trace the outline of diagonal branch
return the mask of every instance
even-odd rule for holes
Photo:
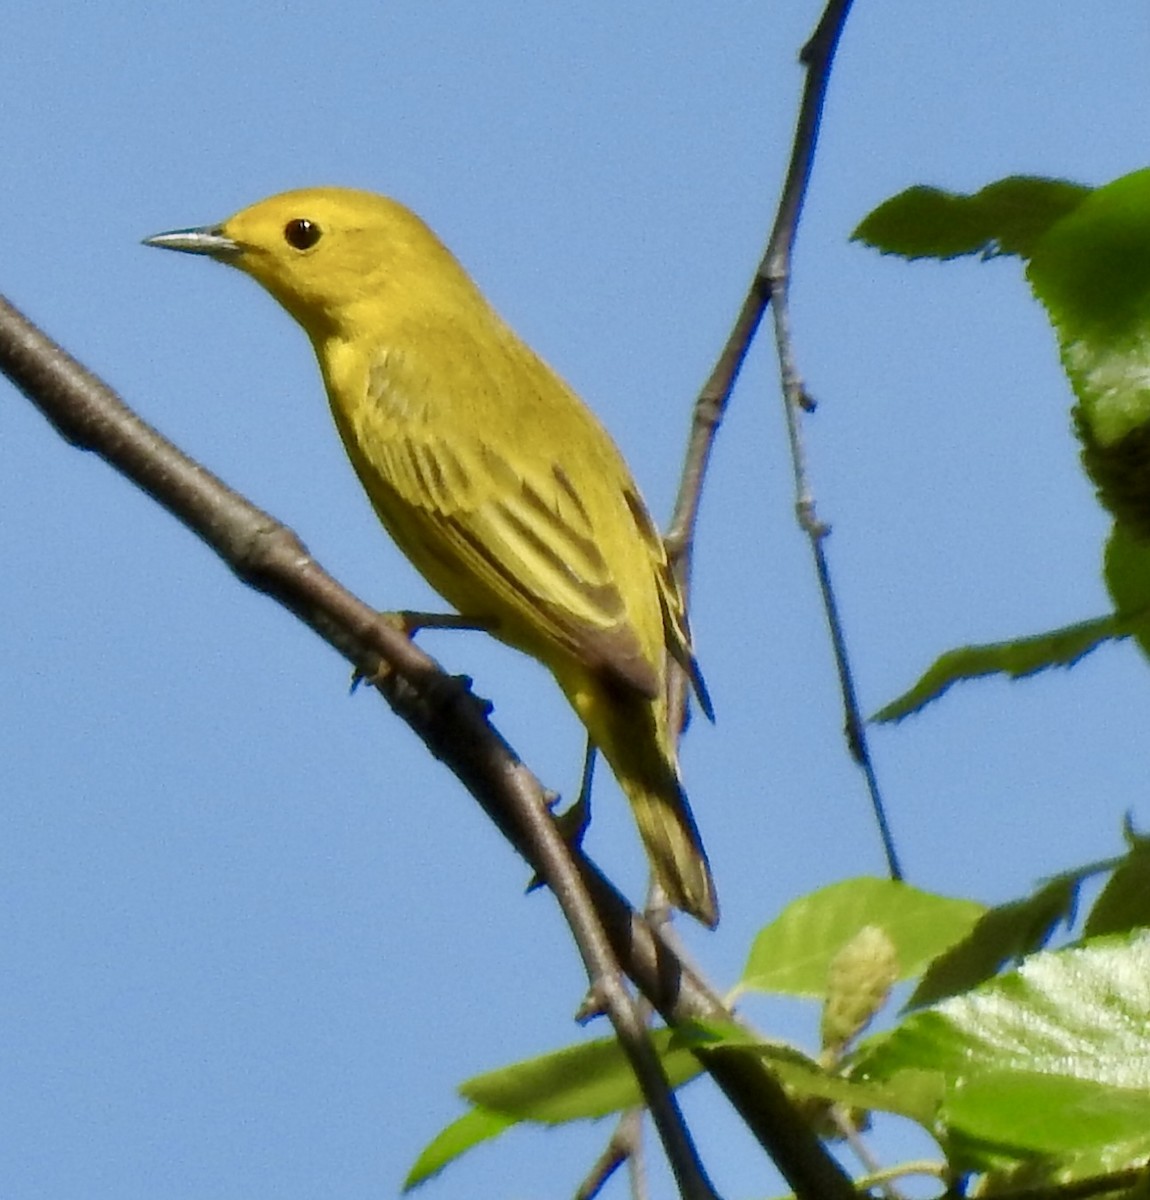
[[[395,620],[369,611],[327,576],[291,531],[244,500],[139,419],[105,385],[0,300],[0,327],[5,335],[4,369],[67,439],[81,448],[94,450],[138,484],[218,552],[245,583],[278,599],[353,662],[358,673],[371,679],[408,723],[432,696],[441,711],[420,713],[438,728],[420,733],[431,750],[463,777],[454,761],[455,718],[471,714],[466,732],[477,756],[496,748],[515,759],[486,722],[487,709],[460,680],[449,677],[395,628]],[[513,775],[504,790],[538,873],[558,899],[585,964],[596,1003],[607,1014],[639,1082],[685,1200],[716,1200],[674,1095],[573,860],[552,819],[541,784],[516,760],[500,764]]]
[[[643,1109],[629,1109],[621,1115],[606,1146],[575,1194],[575,1200],[595,1200],[616,1170],[626,1163],[631,1171],[631,1200],[648,1200],[642,1138]]]
[[[292,531],[249,503],[140,420],[117,395],[6,302],[0,298],[0,368],[71,444],[98,454],[158,502],[214,549],[241,580],[293,612],[376,686],[392,708],[460,780],[507,839],[559,896],[586,893],[596,921],[606,934],[610,954],[669,1024],[727,1015],[706,984],[687,968],[582,852],[565,849],[560,856],[577,869],[576,881],[554,862],[556,830],[546,815],[546,791],[487,720],[487,708],[396,628],[325,573]],[[855,1195],[850,1181],[791,1104],[775,1077],[754,1059],[715,1049],[698,1053],[701,1060],[798,1195],[806,1200],[844,1200]],[[610,964],[601,946],[581,947],[597,964]]]
[[[647,1025],[622,978],[620,967],[575,861],[545,803],[524,804],[519,815],[525,818],[538,858],[538,873],[555,895],[572,932],[590,980],[589,1009],[606,1012],[643,1092],[645,1104],[658,1130],[683,1200],[717,1200],[677,1101],[650,1038]]]

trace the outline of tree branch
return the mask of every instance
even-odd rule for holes
[[[554,825],[546,815],[545,790],[487,719],[487,706],[381,616],[327,575],[292,531],[250,503],[184,454],[125,407],[121,398],[0,297],[0,368],[70,443],[96,453],[152,497],[207,543],[245,583],[273,598],[307,624],[377,687],[392,708],[465,786],[512,845],[559,896],[579,893],[552,860]],[[721,1050],[700,1051],[698,1056],[799,1196],[813,1200],[846,1200],[855,1194],[848,1177],[822,1146],[772,1074],[753,1058]],[[668,1023],[727,1015],[705,984],[683,964],[584,854],[567,849],[616,960]],[[590,952],[594,962],[605,962],[599,945]]]
[[[802,429],[802,415],[814,407],[798,371],[789,324],[789,288],[794,241],[809,183],[827,89],[835,52],[853,0],[830,0],[814,33],[799,55],[807,73],[791,158],[775,222],[757,277],[766,288],[774,316],[775,336],[794,477],[796,510],[800,526],[809,539],[831,639],[844,709],[844,730],[850,753],[863,771],[891,877],[897,880],[903,876],[872,761],[824,543],[831,528],[818,518],[808,475]]]
[[[479,764],[452,762],[455,720],[466,710],[472,715],[467,739],[479,756],[499,739],[486,720],[487,708],[457,679],[452,679],[397,630],[395,617],[370,611],[325,574],[293,532],[247,502],[134,415],[111,390],[0,299],[0,328],[4,336],[3,368],[71,443],[102,455],[207,542],[247,584],[278,599],[353,662],[357,672],[376,683],[394,709],[420,732],[428,746],[462,778]],[[504,792],[536,870],[558,899],[587,970],[593,995],[607,1014],[635,1072],[685,1200],[715,1200],[675,1097],[633,1002],[572,858],[550,815],[543,788],[516,759],[501,765],[512,772]],[[515,759],[508,746],[499,741],[499,749]]]
[[[789,165],[766,250],[726,342],[695,403],[690,434],[678,495],[667,537],[668,549],[684,591],[689,586],[696,528],[702,487],[716,438],[744,361],[769,303],[773,310],[777,351],[795,488],[798,523],[809,539],[839,679],[844,712],[844,730],[851,755],[862,769],[892,879],[903,878],[873,765],[824,544],[829,528],[818,519],[808,475],[801,423],[803,412],[814,409],[797,369],[789,326],[788,297],[793,245],[812,170],[822,112],[836,49],[853,0],[829,0],[812,36],[799,54],[807,71]],[[673,710],[685,715],[686,690],[681,678],[672,697]]]
[[[643,1109],[628,1109],[621,1115],[603,1151],[574,1195],[576,1200],[595,1200],[616,1170],[626,1162],[629,1166],[631,1177],[631,1200],[648,1200],[643,1153],[642,1124]]]

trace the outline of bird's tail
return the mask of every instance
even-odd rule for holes
[[[621,700],[613,696],[608,704],[594,705],[595,715],[583,714],[593,740],[606,758],[629,802],[655,877],[671,904],[714,929],[719,917],[715,887],[702,841],[679,777],[673,746],[663,732],[664,721],[658,705],[638,696]]]
[[[713,880],[704,848],[681,784],[676,777],[657,786],[631,775],[621,775],[620,782],[630,802],[634,816],[657,881],[673,906],[690,914],[710,928],[717,926],[719,915]]]

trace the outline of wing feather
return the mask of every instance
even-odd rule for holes
[[[591,502],[561,460],[565,442],[548,440],[548,453],[539,453],[536,439],[516,437],[514,458],[501,450],[504,440],[462,418],[452,422],[422,419],[419,409],[399,395],[394,371],[380,369],[369,374],[369,403],[352,415],[345,433],[357,470],[376,508],[398,544],[430,583],[463,614],[488,623],[499,636],[537,656],[549,644],[561,647],[583,665],[653,700],[659,693],[663,668],[659,656],[637,633],[614,570],[603,551],[604,533],[595,520],[630,521],[629,500],[620,489],[612,507]],[[380,363],[394,368],[397,359],[388,355]]]
[[[359,475],[382,520],[413,564],[460,613],[487,623],[499,637],[550,662],[549,650],[561,648],[582,666],[652,700],[661,694],[667,652],[686,670],[706,715],[713,716],[709,698],[691,646],[682,593],[670,569],[663,543],[615,447],[575,396],[514,337],[481,355],[469,352],[465,330],[450,330],[451,354],[437,364],[435,390],[410,355],[381,348],[362,380],[362,403],[343,408],[334,400],[359,390],[343,386],[332,390],[337,423]],[[533,425],[546,421],[548,438],[533,437]],[[591,449],[591,461],[572,456],[569,448]],[[538,373],[537,391],[522,385]]]
[[[667,556],[666,547],[641,498],[633,488],[625,490],[625,498],[641,537],[647,545],[653,561],[667,649],[673,658],[686,673],[703,713],[711,722],[715,720],[714,708],[700,668],[694,653],[683,593],[673,572]]]

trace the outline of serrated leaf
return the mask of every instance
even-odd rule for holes
[[[939,697],[957,682],[998,674],[1014,679],[1025,677],[1050,668],[1071,666],[1105,641],[1126,638],[1132,632],[1130,618],[1111,615],[1081,622],[1043,633],[1001,642],[961,647],[947,652],[939,657],[911,689],[878,711],[871,719],[876,724],[898,721],[918,711]]]
[[[1017,970],[906,1019],[897,1030],[873,1038],[854,1056],[853,1076],[867,1082],[882,1081],[906,1070],[936,1071],[946,1080],[946,1095],[938,1114],[939,1134],[952,1140],[966,1170],[1001,1164],[1003,1156],[1075,1156],[1118,1141],[1138,1142],[1150,1127],[1150,935],[1140,934],[1095,939],[1079,946],[1033,955]]]
[[[1074,210],[1090,193],[1090,188],[1063,180],[1017,176],[994,182],[973,195],[954,193],[927,186],[914,186],[880,205],[861,222],[851,237],[882,251],[912,259],[928,257],[946,260],[969,254],[1028,256],[1037,241],[1055,221]]]
[[[1093,1167],[1112,1170],[1146,1160],[1150,1125],[1150,1035],[1145,1024],[1150,996],[1150,937],[1140,935],[1099,939],[1079,947],[1036,955],[1016,971],[929,1011],[914,1014],[894,1033],[873,1039],[856,1057],[855,1072],[869,1082],[908,1069],[937,1071],[946,1081],[945,1099],[938,1110],[936,1132],[948,1147],[951,1166],[962,1171],[1002,1170],[1012,1163],[1031,1161],[1056,1178],[1079,1178]]]
[[[776,919],[756,936],[738,988],[821,998],[826,994],[829,968],[836,954],[868,924],[882,928],[898,954],[898,979],[906,979],[920,972],[925,964],[968,932],[985,909],[972,901],[938,896],[895,881],[864,877],[833,884],[789,904]]]
[[[907,1005],[907,1009],[918,1008],[967,991],[991,977],[1007,962],[1020,959],[1044,945],[1058,924],[1072,919],[1081,879],[1097,869],[1091,865],[1079,871],[1063,874],[1047,882],[1029,896],[986,910],[967,935],[930,963]]]
[[[444,1169],[451,1162],[479,1144],[497,1136],[516,1123],[515,1118],[473,1107],[469,1112],[442,1130],[420,1154],[403,1183],[403,1192],[410,1191]]]
[[[460,1086],[461,1095],[477,1106],[517,1119],[552,1124],[600,1117],[643,1104],[643,1098],[628,1061],[614,1037],[577,1044],[475,1077]],[[681,1086],[703,1070],[689,1049],[669,1046],[673,1034],[667,1029],[658,1029],[651,1036],[672,1087]]]
[[[1027,273],[1035,293],[1046,308],[1057,334],[1062,362],[1076,396],[1075,426],[1082,444],[1082,461],[1105,508],[1144,540],[1150,540],[1150,170],[1140,170],[1097,189],[1076,209],[1055,223],[1037,243]]]

